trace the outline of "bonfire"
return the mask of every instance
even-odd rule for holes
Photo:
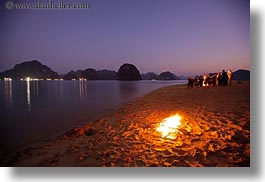
[[[159,133],[160,131],[163,138],[174,139],[177,137],[177,133],[181,133],[178,129],[181,125],[181,121],[180,123],[181,117],[177,114],[175,115],[174,115],[164,119],[163,120],[157,128],[158,129],[156,129]]]

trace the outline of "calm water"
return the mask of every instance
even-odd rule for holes
[[[169,85],[188,83],[184,80],[180,81],[138,81],[132,82],[110,81],[23,81],[0,81],[0,137],[1,144],[0,157],[35,143],[46,138],[57,134],[70,128],[92,120],[107,112],[112,110],[131,100],[138,98],[151,91]]]

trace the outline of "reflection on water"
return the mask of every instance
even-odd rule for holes
[[[10,108],[12,105],[12,81],[5,81],[4,84],[4,90],[5,98],[6,106],[7,104]]]
[[[36,89],[33,90],[35,91],[34,94],[35,94],[37,99],[36,100],[39,104],[39,83],[40,82],[36,81]]]
[[[60,92],[59,96],[60,94],[60,98],[63,102],[63,94],[64,96],[63,91],[63,83],[64,82],[60,81],[60,87],[59,94]]]
[[[79,82],[79,90],[80,100],[86,99],[87,98],[87,94],[86,87],[87,89],[86,85],[87,87],[86,82],[87,81],[81,80]]]
[[[28,80],[26,81],[27,87],[27,99],[28,109],[30,112],[31,108],[31,103],[30,96],[31,98],[30,93],[30,81]]]
[[[103,114],[122,105],[151,91],[167,85],[180,84],[178,81],[166,82],[137,81],[127,82],[111,80],[113,81],[34,81],[0,81],[0,126],[2,137],[0,137],[0,157],[51,136],[69,129],[84,122],[91,121]]]
[[[119,82],[119,92],[120,98],[121,100],[125,100],[129,99],[134,96],[138,94],[138,89],[139,83],[136,82],[138,81],[130,81],[128,82]]]

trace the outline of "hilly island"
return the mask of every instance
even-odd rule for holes
[[[13,69],[10,69],[0,73],[0,79],[9,78],[16,80],[23,79],[27,77],[41,79],[53,79],[76,80],[80,79],[93,80],[122,80],[126,81],[147,80],[185,80],[188,78],[184,76],[178,76],[168,71],[161,72],[159,75],[153,72],[149,72],[144,74],[141,74],[135,65],[127,63],[121,65],[118,71],[104,69],[102,70],[97,70],[93,68],[87,68],[83,70],[79,70],[75,71],[71,70],[69,73],[59,75],[56,71],[52,70],[48,65],[44,65],[40,62],[36,60],[32,60],[15,65]],[[233,80],[250,80],[250,70],[245,70],[239,69],[233,73]]]

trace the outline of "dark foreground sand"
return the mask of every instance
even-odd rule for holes
[[[203,166],[250,166],[250,85],[248,81],[241,84],[234,83],[231,87],[215,87],[189,88],[185,85],[179,86],[169,86],[155,91],[145,96],[141,99],[130,103],[115,112],[105,116],[98,120],[90,122],[82,127],[75,128],[58,137],[47,140],[37,145],[19,152],[0,161],[1,166],[186,166],[198,167]],[[176,139],[166,139],[161,137],[161,134],[155,130],[163,119],[177,113],[182,117],[180,129]]]

